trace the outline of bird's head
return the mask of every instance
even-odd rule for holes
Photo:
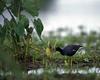
[[[81,50],[84,48],[82,45],[77,45],[78,49]]]
[[[78,45],[80,49],[81,48],[84,47],[82,45]]]

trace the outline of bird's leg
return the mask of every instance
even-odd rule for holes
[[[68,56],[68,61],[70,67],[71,60],[71,57]]]
[[[73,64],[72,61],[72,56],[71,58],[71,68]]]
[[[66,67],[68,65],[68,61],[66,60],[67,58],[65,55],[65,59],[64,62]]]
[[[77,61],[76,70],[77,68],[77,74],[78,72],[78,63]]]
[[[68,59],[69,61],[70,72],[69,70],[70,74],[72,71],[72,57],[67,57],[70,59]]]
[[[72,71],[73,62],[72,64],[72,58],[74,57],[70,57],[71,67],[70,65]]]

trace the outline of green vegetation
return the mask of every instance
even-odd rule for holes
[[[100,67],[100,63],[99,65],[100,60],[100,56],[99,52],[100,48],[100,33],[94,32],[96,31],[91,31],[90,33],[86,33],[83,26],[80,26],[80,32],[78,35],[74,35],[74,34],[69,31],[71,30],[65,29],[58,29],[56,33],[57,35],[53,34],[56,32],[50,32],[49,31],[48,36],[41,36],[43,29],[44,28],[41,20],[38,16],[39,13],[38,12],[40,8],[41,3],[40,0],[0,0],[0,14],[4,19],[4,26],[0,25],[0,80],[29,80],[35,79],[34,76],[32,76],[33,78],[31,79],[31,76],[27,74],[27,71],[31,69],[44,68],[49,69],[47,68],[67,67],[69,70],[72,66],[73,68],[76,67],[78,64],[78,68],[80,68],[85,66],[94,67],[92,66]],[[83,52],[79,52],[80,54],[76,54],[76,55],[72,57],[73,61],[73,66],[70,65],[70,59],[69,57],[65,57],[54,51],[56,46],[62,46],[67,43],[68,44],[81,44],[85,46],[86,48],[85,53],[83,54],[81,54]],[[10,15],[12,19],[10,20],[9,20],[4,16],[3,11],[4,11],[7,10]],[[63,37],[60,35],[62,32],[66,32],[67,35]],[[44,77],[44,79],[42,80],[49,80],[47,76],[48,75],[43,75]],[[29,26],[30,21],[33,23],[34,27],[33,28],[30,24]],[[34,29],[36,32],[38,33],[34,33]],[[36,37],[37,34],[39,38]],[[23,14],[23,12],[25,13],[27,14]],[[50,73],[49,75],[52,76]]]

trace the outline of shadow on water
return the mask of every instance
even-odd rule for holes
[[[34,76],[34,79],[37,80],[100,80],[100,68],[92,67],[93,68],[85,69],[71,69],[73,70],[62,68],[57,68],[47,69],[41,68],[33,70],[28,71],[28,75],[30,76]]]

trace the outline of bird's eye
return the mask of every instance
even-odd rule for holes
[[[74,48],[73,51],[76,51]]]

